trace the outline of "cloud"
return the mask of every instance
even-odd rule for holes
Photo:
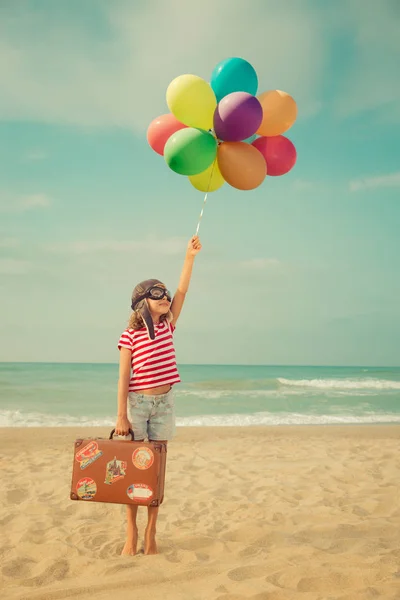
[[[19,259],[7,258],[0,258],[0,274],[5,275],[12,275],[16,274],[18,275],[27,273],[30,267],[30,263],[27,261]]]
[[[66,11],[61,3],[42,1],[33,12],[24,2],[17,0],[0,8],[0,77],[3,85],[0,100],[0,119],[24,119],[84,126],[116,126],[132,128],[142,132],[154,117],[166,111],[165,93],[170,80],[183,73],[192,72],[208,79],[215,64],[227,56],[242,55],[254,64],[259,76],[261,90],[278,88],[286,90],[296,97],[302,116],[320,109],[322,78],[326,46],[318,12],[312,2],[291,0],[281,3],[270,0],[255,0],[243,9],[243,3],[229,0],[194,2],[151,0],[140,6],[127,0],[94,3],[90,19],[85,19],[80,12]]]
[[[46,208],[51,205],[51,201],[49,197],[45,194],[40,194],[36,194],[28,195],[22,198],[20,204],[22,210],[29,210],[37,208]]]
[[[320,190],[324,187],[320,182],[300,179],[295,179],[291,185],[294,192],[311,192],[315,191]]]
[[[48,155],[47,154],[47,153],[42,150],[38,149],[33,149],[29,151],[28,151],[24,157],[25,160],[31,162],[42,161],[46,159]]]
[[[52,203],[52,201],[50,197],[43,193],[39,193],[27,195],[18,195],[7,192],[0,192],[0,213],[21,213],[37,209],[42,209],[50,207]]]
[[[99,252],[116,254],[121,253],[136,253],[149,254],[155,253],[158,254],[161,252],[165,255],[175,255],[182,254],[185,250],[187,243],[186,238],[169,238],[160,240],[160,238],[150,237],[144,240],[102,240],[76,241],[69,243],[52,244],[45,247],[46,251],[77,255],[90,255],[99,253]]]
[[[378,176],[355,180],[350,181],[349,186],[350,191],[355,192],[362,190],[368,190],[372,189],[383,188],[400,187],[400,172],[396,172],[391,174]]]
[[[254,258],[249,260],[239,262],[239,267],[247,269],[258,270],[262,270],[271,268],[275,268],[283,264],[278,259],[272,258]]]
[[[0,239],[0,248],[5,249],[13,249],[17,248],[20,244],[19,240],[15,238],[3,238],[5,239]]]

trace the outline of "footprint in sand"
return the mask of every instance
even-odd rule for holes
[[[195,551],[201,550],[214,544],[214,540],[210,538],[204,538],[198,537],[200,538],[188,538],[181,541],[179,545],[181,549]]]
[[[326,593],[327,590],[336,592],[340,591],[344,591],[352,588],[356,588],[360,583],[359,578],[339,572],[332,572],[323,577],[304,577],[299,580],[297,586],[297,590],[300,592],[313,592]]]
[[[74,506],[70,505],[63,509],[59,509],[57,508],[56,518],[54,518],[54,524],[58,523],[58,522],[62,523],[65,519],[76,514],[76,506]]]
[[[354,539],[350,541],[350,539],[338,539],[329,545],[329,547],[324,548],[324,552],[331,554],[340,554],[348,552],[358,545],[358,540]]]
[[[31,572],[31,568],[35,565],[34,561],[27,558],[19,558],[7,561],[2,569],[3,576],[4,575],[7,577],[18,579],[26,578],[30,576]]]
[[[69,564],[67,560],[58,560],[51,564],[41,573],[37,576],[25,579],[22,583],[26,586],[38,586],[45,585],[51,583],[55,581],[59,581],[65,579],[69,571]]]
[[[279,512],[277,512],[273,514],[272,520],[274,523],[281,524],[285,524],[286,520],[285,516],[281,513]]]
[[[109,538],[106,534],[98,534],[87,540],[85,546],[89,549],[97,549],[101,546],[102,546],[108,542]]]
[[[22,503],[26,498],[27,496],[26,490],[22,488],[16,488],[9,491],[8,490],[7,497],[7,502],[11,504],[18,504]]]
[[[243,557],[249,557],[258,555],[261,551],[260,547],[256,546],[248,546],[239,552],[239,555]]]
[[[195,554],[198,561],[202,561],[203,562],[209,560],[209,558],[210,558],[208,554],[203,552],[198,552]]]
[[[174,505],[178,505],[182,502],[181,501],[180,499],[176,499],[170,498],[165,502],[167,503],[168,501],[168,505],[172,506]]]
[[[361,507],[357,505],[353,507],[353,514],[358,515],[356,516],[364,517],[369,516],[370,513],[368,511]]]
[[[98,556],[103,559],[106,559],[112,557],[110,556],[114,556],[120,553],[116,550],[119,548],[120,543],[116,541],[109,541],[103,544],[98,552]]]
[[[0,519],[0,526],[7,525],[18,515],[14,514],[8,514],[7,516],[2,519]]]
[[[137,568],[137,564],[133,561],[129,561],[125,562],[116,564],[109,568],[103,571],[106,576],[113,575],[117,575],[121,573],[122,572],[126,572],[129,570],[135,569]]]
[[[212,529],[212,533],[219,533],[225,529],[226,529],[227,526],[225,525],[223,521],[215,521],[214,525]]]
[[[181,562],[181,559],[176,550],[174,550],[169,553],[164,555],[167,561],[174,563],[178,563]]]
[[[223,585],[221,585],[215,588],[215,592],[227,594],[228,593],[228,589]]]
[[[244,567],[239,567],[231,570],[227,574],[230,579],[234,581],[243,581],[247,579],[262,577],[266,574],[266,565],[251,565]]]

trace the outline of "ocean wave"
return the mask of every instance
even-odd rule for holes
[[[290,387],[311,388],[326,390],[332,389],[349,390],[400,390],[400,381],[373,379],[313,379],[291,380],[283,378],[278,378],[278,381],[281,385]]]
[[[400,423],[400,414],[371,413],[360,415],[339,414],[331,415],[316,415],[296,413],[276,413],[260,412],[251,414],[235,414],[203,415],[177,418],[177,427],[202,427],[213,426],[226,427],[233,426],[237,427],[250,426],[309,425],[386,424]],[[78,417],[66,415],[53,415],[38,413],[23,413],[19,411],[1,410],[0,415],[0,427],[103,427],[115,427],[115,417],[96,417],[88,416]]]
[[[113,427],[115,424],[115,417],[100,417],[86,416],[56,415],[35,412],[31,413],[25,413],[20,411],[0,410],[0,427],[85,427],[108,426]]]
[[[217,379],[202,381],[192,382],[188,387],[192,392],[223,391],[227,392],[232,391],[236,392],[237,391],[248,392],[246,391],[261,389],[265,390],[277,388],[277,378],[257,379],[236,378],[234,379]]]
[[[176,398],[183,398],[188,397],[201,398],[209,400],[217,400],[219,399],[237,397],[248,398],[269,397],[274,398],[291,395],[304,395],[304,390],[298,389],[289,389],[283,394],[281,390],[275,389],[231,389],[227,390],[225,389],[207,390],[179,389],[176,393]]]
[[[269,426],[292,425],[347,425],[352,424],[356,425],[367,424],[381,424],[400,423],[400,415],[371,413],[367,415],[309,415],[297,413],[257,413],[245,415],[241,414],[223,415],[205,415],[194,417],[177,418],[177,426],[182,426],[186,427],[195,426],[223,426],[227,427],[232,426]]]

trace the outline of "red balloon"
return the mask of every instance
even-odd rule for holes
[[[280,176],[286,174],[294,167],[297,158],[297,154],[295,146],[289,139],[282,135],[270,137],[262,136],[253,141],[252,144],[263,156],[266,162],[267,168],[267,172],[269,176]]]
[[[164,148],[167,141],[171,135],[184,128],[187,126],[177,120],[173,114],[168,113],[160,116],[153,120],[149,126],[147,132],[147,139],[149,144],[154,151],[161,155],[164,155]]]

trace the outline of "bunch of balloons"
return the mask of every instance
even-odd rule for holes
[[[290,171],[296,162],[296,150],[292,142],[282,134],[292,126],[297,116],[297,107],[293,98],[288,94],[279,90],[266,91],[257,96],[258,78],[254,67],[244,59],[233,57],[220,62],[212,72],[210,83],[193,74],[185,74],[174,79],[167,88],[166,98],[168,107],[171,112],[160,116],[151,123],[147,132],[147,139],[153,150],[163,156],[168,166],[178,174],[188,176],[191,183],[198,190],[208,192],[217,190],[226,182],[233,187],[242,190],[250,190],[259,186],[267,176],[281,176]]]

